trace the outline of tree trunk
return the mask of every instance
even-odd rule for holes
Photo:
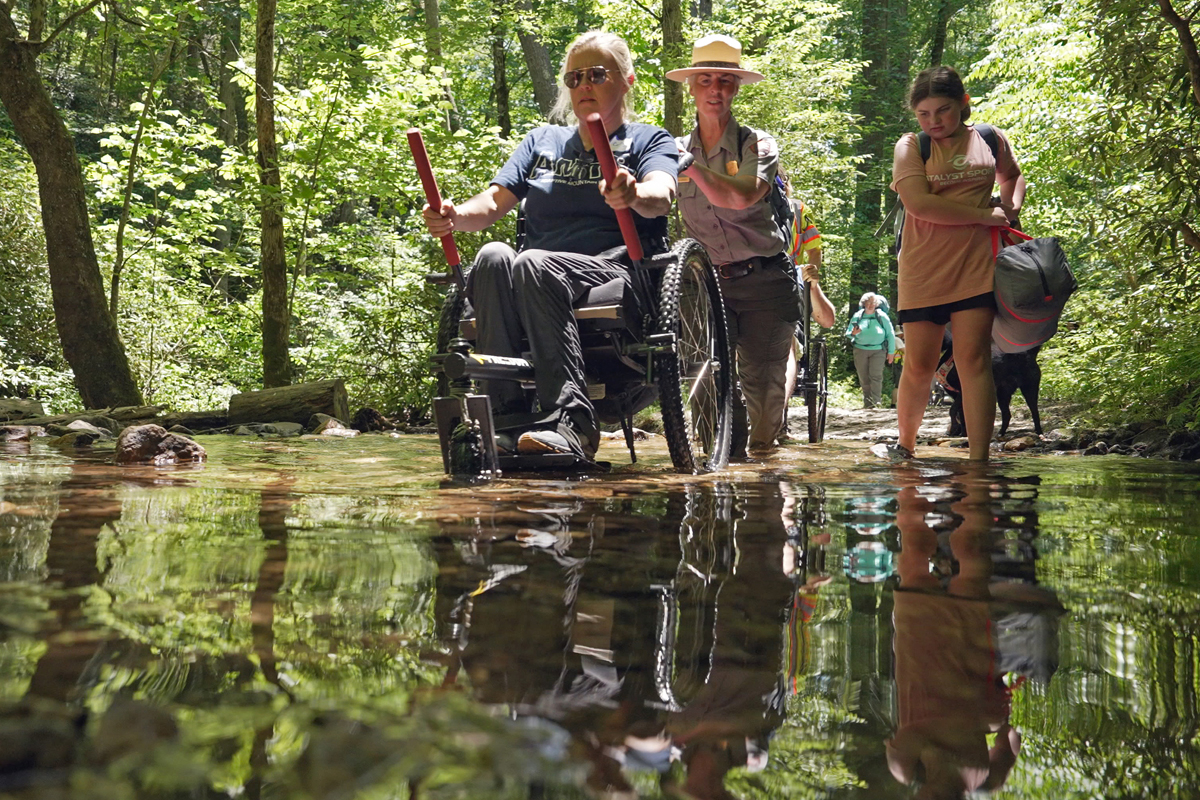
[[[274,105],[273,67],[276,0],[257,0],[256,84],[256,112],[261,208],[260,212],[261,228],[260,257],[263,280],[262,293],[263,385],[268,388],[289,385],[291,377],[291,366],[288,348],[289,328],[287,273],[284,245],[283,206],[276,140]]]
[[[879,179],[883,145],[881,96],[885,90],[887,47],[884,0],[864,0],[862,12],[861,59],[866,62],[856,100],[856,110],[861,118],[862,139],[859,152],[866,157],[858,166],[850,284],[851,306],[864,292],[877,290],[879,275],[879,242],[873,235],[880,221],[882,196]]]
[[[682,136],[684,132],[684,99],[683,84],[665,77],[665,71],[686,65],[683,35],[683,13],[681,0],[662,0],[662,39],[663,43],[661,60],[664,70],[663,82],[664,90],[664,126],[674,137]]]
[[[518,0],[517,7],[520,12],[517,28],[518,37],[534,91],[535,102],[543,115],[547,117],[557,98],[557,79],[547,51],[536,31],[535,23],[537,18],[533,10],[530,0]]]
[[[1189,76],[1193,98],[1198,106],[1200,104],[1200,53],[1194,33],[1191,28],[1191,21],[1181,17],[1171,4],[1170,0],[1158,0],[1163,17],[1176,29],[1180,39]]]
[[[28,40],[32,42],[36,42],[42,39],[46,24],[47,18],[47,0],[31,0],[29,10]]]
[[[430,66],[443,67],[442,34],[440,27],[440,11],[439,0],[424,0],[425,30],[427,59]],[[443,88],[447,105],[446,112],[446,124],[448,131],[455,132],[459,126],[454,96],[451,87],[447,85]]]
[[[888,93],[883,100],[885,106],[897,109],[895,117],[886,121],[883,143],[885,150],[881,155],[883,168],[888,169],[888,145],[897,140],[901,134],[913,128],[912,115],[907,109],[907,98],[913,54],[912,30],[909,20],[909,0],[888,0],[888,16],[889,66],[887,72]],[[898,298],[898,262],[896,254],[889,247],[886,257],[888,268],[885,294],[895,309]],[[890,208],[893,203],[898,202],[898,195],[881,187],[884,195],[884,208]]]
[[[945,43],[949,21],[955,10],[953,0],[941,0],[938,7],[933,23],[933,28],[930,40],[930,47],[929,66],[937,66],[941,64],[944,53]]]
[[[497,118],[497,123],[501,130],[501,135],[506,138],[510,136],[512,127],[510,109],[509,87],[507,77],[506,27],[503,15],[503,0],[494,0],[492,14],[491,39],[491,49],[494,79],[494,90]]]
[[[219,127],[222,140],[229,146],[242,147],[246,142],[245,117],[245,104],[242,90],[234,80],[234,75],[230,64],[238,58],[241,44],[240,7],[235,3],[230,3],[219,11],[221,22],[221,41],[220,62],[218,74],[218,91],[220,107]]]
[[[233,395],[229,402],[229,424],[236,425],[251,422],[292,422],[306,426],[313,415],[319,413],[327,414],[347,425],[349,421],[348,400],[343,381],[339,379],[299,384]]]
[[[36,169],[56,323],[65,358],[73,370],[78,391],[87,407],[139,405],[142,401],[115,323],[107,308],[103,283],[91,234],[83,179],[74,142],[37,72],[35,45],[22,40],[6,8],[0,5],[0,98]]]

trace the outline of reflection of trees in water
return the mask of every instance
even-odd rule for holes
[[[628,766],[657,763],[660,731],[669,728],[675,748],[703,760],[736,796],[822,796],[829,791],[901,797],[910,790],[889,776],[881,742],[900,724],[892,676],[894,583],[844,559],[858,542],[879,542],[892,557],[900,555],[895,489],[850,503],[845,490],[775,484],[699,484],[624,496],[605,483],[540,494],[529,489],[440,495],[426,512],[435,535],[429,544],[361,499],[140,488],[135,476],[122,488],[77,467],[57,503],[30,502],[40,515],[0,520],[4,533],[30,543],[8,566],[13,578],[48,575],[37,635],[45,650],[19,644],[29,635],[5,631],[5,652],[24,652],[17,692],[28,695],[19,714],[57,736],[59,758],[81,770],[127,758],[108,785],[115,793],[139,786],[164,763],[190,793],[288,794],[303,786],[322,798],[355,786],[436,798],[442,774],[464,774],[464,791],[525,797],[538,782],[559,787],[580,782],[579,763],[596,782],[623,779],[654,797],[657,776]],[[988,617],[996,630],[1037,647],[1036,615],[1020,617],[1039,583],[1072,587],[1071,613],[1060,634],[1066,657],[1047,687],[1029,683],[1013,694],[1011,722],[1026,742],[1006,787],[1033,793],[1029,777],[1126,796],[1184,797],[1193,794],[1198,772],[1185,760],[1196,731],[1195,539],[1179,528],[1122,529],[1120,500],[1103,484],[1079,501],[1048,492],[1034,478],[992,479],[971,560],[986,554],[987,589],[1007,611]],[[933,542],[925,561],[936,584],[981,576],[964,568],[949,539],[968,524],[960,478],[934,475],[920,487]],[[726,698],[784,686],[784,722],[761,699],[722,706],[710,695],[723,671]],[[1008,667],[1053,670],[1053,661],[1028,652]],[[731,768],[760,757],[764,739],[771,766],[760,773]],[[779,584],[788,558],[802,571]],[[851,531],[850,522],[884,526],[877,532]],[[1067,523],[1071,537],[1038,535]],[[681,785],[687,774],[676,765],[667,776]],[[628,734],[646,750],[629,756]],[[824,574],[835,582],[799,589]]]

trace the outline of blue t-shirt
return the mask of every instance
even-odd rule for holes
[[[529,132],[492,182],[507,189],[524,202],[525,234],[523,249],[538,249],[594,255],[623,244],[615,212],[605,202],[597,187],[603,175],[594,152],[584,148],[576,127],[544,126]],[[672,138],[664,129],[642,123],[625,123],[610,134],[610,145],[616,161],[641,181],[651,172],[658,171],[677,177],[678,151]],[[667,221],[665,216],[647,219],[634,211],[633,215],[643,246],[652,252],[666,240]]]

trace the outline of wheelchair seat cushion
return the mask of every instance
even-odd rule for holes
[[[622,303],[628,284],[624,278],[614,278],[606,283],[587,289],[579,301],[575,304],[575,308],[609,305],[617,305]]]

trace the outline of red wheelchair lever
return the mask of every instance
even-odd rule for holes
[[[412,127],[406,133],[408,141],[428,204],[432,209],[439,210],[443,203],[420,130]],[[461,260],[452,232],[440,238],[445,257],[459,290],[465,289],[465,281],[461,266]]]
[[[585,121],[588,126],[596,155],[605,180],[610,186],[616,177],[617,167],[600,113],[593,112],[587,116]],[[644,254],[631,210],[627,208],[615,211],[630,260],[637,262],[643,260]]]

